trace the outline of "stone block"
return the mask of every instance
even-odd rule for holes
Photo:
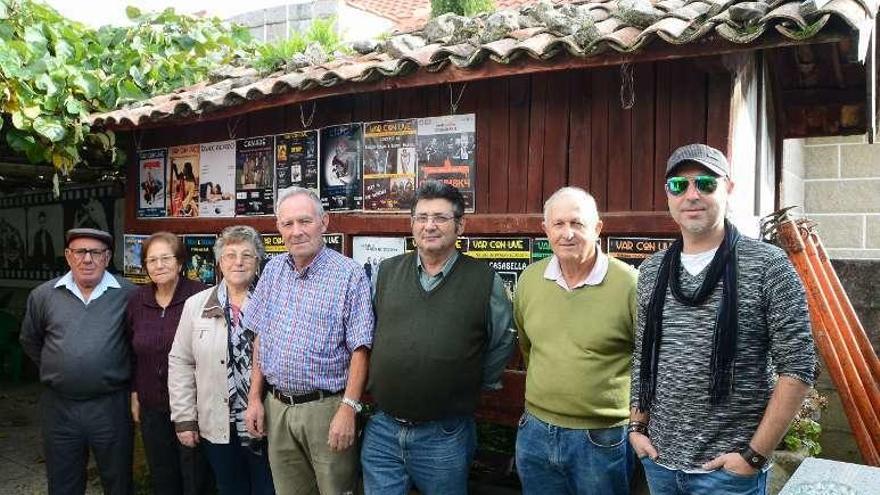
[[[781,187],[782,206],[799,206],[803,207],[804,203],[804,182],[802,178],[791,173],[787,170],[783,170],[783,181]]]
[[[830,259],[835,260],[880,260],[880,250],[876,249],[828,249],[827,251]]]
[[[834,178],[839,177],[839,146],[819,146],[815,147],[806,147],[803,154],[804,170],[804,178],[808,179],[825,178]]]
[[[841,177],[880,177],[880,144],[862,144],[864,145],[842,146],[840,148],[841,169],[840,167]]]
[[[282,5],[280,6],[264,9],[265,21],[268,24],[272,24],[286,22],[288,18],[287,15],[287,5]]]
[[[339,15],[339,5],[337,0],[316,0],[313,5],[313,14],[314,18],[320,18]]]
[[[264,10],[258,10],[238,15],[228,20],[250,28],[261,26],[265,23]]]
[[[866,215],[866,242],[865,247],[868,248],[880,249],[880,215]]]
[[[288,4],[288,18],[291,20],[308,20],[312,18],[313,12],[313,2],[302,2],[304,3]]]
[[[807,211],[813,213],[880,213],[880,186],[880,179],[866,179],[862,180],[831,181],[827,180],[805,182],[805,203]]]
[[[866,135],[851,135],[849,136],[833,136],[809,138],[806,139],[806,145],[819,145],[853,143],[866,143]]]
[[[809,217],[818,223],[818,231],[826,248],[859,249],[863,248],[864,236],[864,215],[824,215],[813,214]]]
[[[280,22],[282,23],[268,24],[266,26],[266,42],[272,42],[287,39],[288,35],[288,26],[287,22]]]
[[[784,141],[783,146],[783,170],[787,171],[800,178],[804,177],[804,156],[805,150],[804,143],[805,139],[789,139]]]

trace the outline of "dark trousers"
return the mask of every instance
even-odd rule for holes
[[[214,493],[213,478],[210,467],[199,448],[189,448],[179,443],[168,411],[141,407],[140,418],[140,426],[147,461],[152,481],[153,493],[165,495],[193,495]]]
[[[89,451],[94,455],[105,495],[130,495],[132,491],[132,430],[129,405],[129,393],[126,389],[88,400],[73,400],[62,397],[50,389],[46,389],[41,398],[41,424],[49,494],[67,495],[84,494],[86,486],[86,469]]]
[[[256,454],[240,443],[234,424],[230,424],[230,443],[226,444],[212,443],[204,439],[200,440],[204,453],[212,467],[216,478],[219,495],[271,495],[275,493],[267,452],[264,446],[260,454]]]

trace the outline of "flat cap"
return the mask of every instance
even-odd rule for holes
[[[113,245],[113,236],[105,231],[91,228],[75,228],[67,231],[66,236],[66,245],[69,245],[74,240],[80,238],[89,238],[98,240],[104,242],[111,249]]]
[[[694,162],[703,166],[719,176],[729,176],[730,172],[730,166],[724,154],[716,149],[704,144],[697,143],[682,146],[675,150],[667,161],[666,173],[666,177],[669,177],[676,167],[686,162]]]

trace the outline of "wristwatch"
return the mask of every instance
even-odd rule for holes
[[[768,459],[764,456],[751,448],[751,446],[748,446],[739,453],[744,458],[749,465],[754,468],[760,470],[764,468],[768,461]]]
[[[353,399],[347,397],[343,397],[342,403],[352,408],[356,413],[360,413],[362,411],[363,407],[362,403]]]

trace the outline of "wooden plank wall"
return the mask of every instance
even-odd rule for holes
[[[676,230],[667,215],[662,181],[669,152],[680,144],[705,141],[727,151],[732,76],[724,71],[705,69],[713,64],[677,60],[633,65],[634,105],[628,110],[621,106],[621,71],[619,67],[563,71],[485,80],[461,84],[362,94],[316,100],[311,128],[348,122],[432,116],[452,113],[450,102],[460,99],[458,113],[477,113],[477,212],[468,221],[468,234],[539,234],[542,203],[558,188],[568,184],[583,187],[594,195],[605,218],[605,233],[663,234]],[[300,105],[272,108],[221,121],[146,130],[135,135],[142,149],[272,134],[300,130],[312,112],[312,102]],[[263,231],[275,230],[272,217],[221,219],[135,219],[134,201],[127,209],[126,231],[146,234],[163,228],[178,232],[216,232],[230,223],[249,223]],[[383,234],[406,233],[409,228],[406,215],[333,214],[330,230],[352,234]],[[136,164],[131,164],[130,177],[136,177]],[[136,181],[128,181],[134,198]]]

